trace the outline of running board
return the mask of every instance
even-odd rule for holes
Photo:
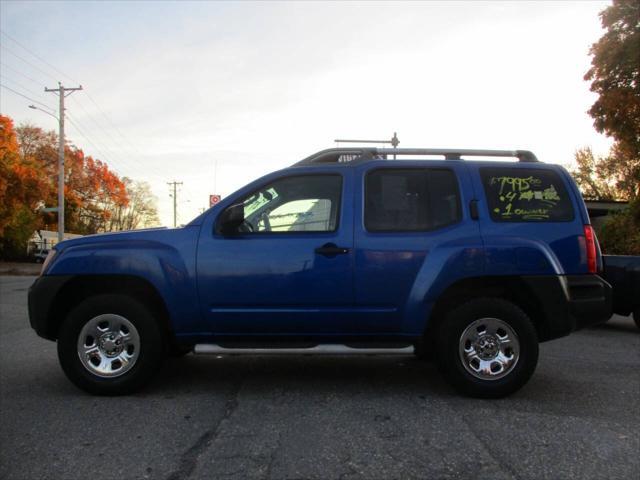
[[[313,347],[303,348],[235,348],[224,347],[215,344],[198,344],[194,346],[194,354],[227,355],[412,355],[414,352],[414,347],[410,346],[398,348],[356,348],[345,345],[337,344],[330,344],[318,345]]]

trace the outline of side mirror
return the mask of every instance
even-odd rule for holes
[[[231,206],[224,210],[218,219],[216,225],[216,233],[226,236],[230,236],[239,233],[239,227],[244,221],[244,205],[240,203]]]

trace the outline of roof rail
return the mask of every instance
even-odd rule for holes
[[[352,148],[335,148],[323,150],[312,155],[298,162],[293,165],[304,165],[324,163],[335,163],[361,161],[380,159],[386,159],[388,155],[412,155],[416,156],[431,155],[439,155],[443,156],[448,160],[460,160],[463,156],[476,157],[510,157],[517,158],[521,162],[538,162],[537,157],[532,152],[525,150],[493,150],[471,149],[448,149],[426,148],[388,148],[366,147],[354,147]]]

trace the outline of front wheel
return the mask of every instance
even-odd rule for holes
[[[73,309],[66,317],[61,327],[58,340],[58,357],[63,370],[69,379],[78,387],[90,393],[98,395],[119,395],[131,393],[137,390],[149,381],[161,363],[164,356],[164,341],[161,328],[146,307],[134,299],[125,295],[107,294],[88,298]]]
[[[537,333],[528,316],[515,304],[499,298],[479,298],[467,302],[449,312],[438,330],[438,364],[446,379],[459,391],[470,396],[482,398],[499,398],[515,392],[525,384],[534,372],[538,357],[538,344]]]

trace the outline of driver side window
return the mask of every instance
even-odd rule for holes
[[[342,177],[338,175],[306,175],[284,178],[267,185],[247,197],[242,201],[244,216],[244,221],[239,228],[239,233],[331,232],[337,229],[342,186]]]

